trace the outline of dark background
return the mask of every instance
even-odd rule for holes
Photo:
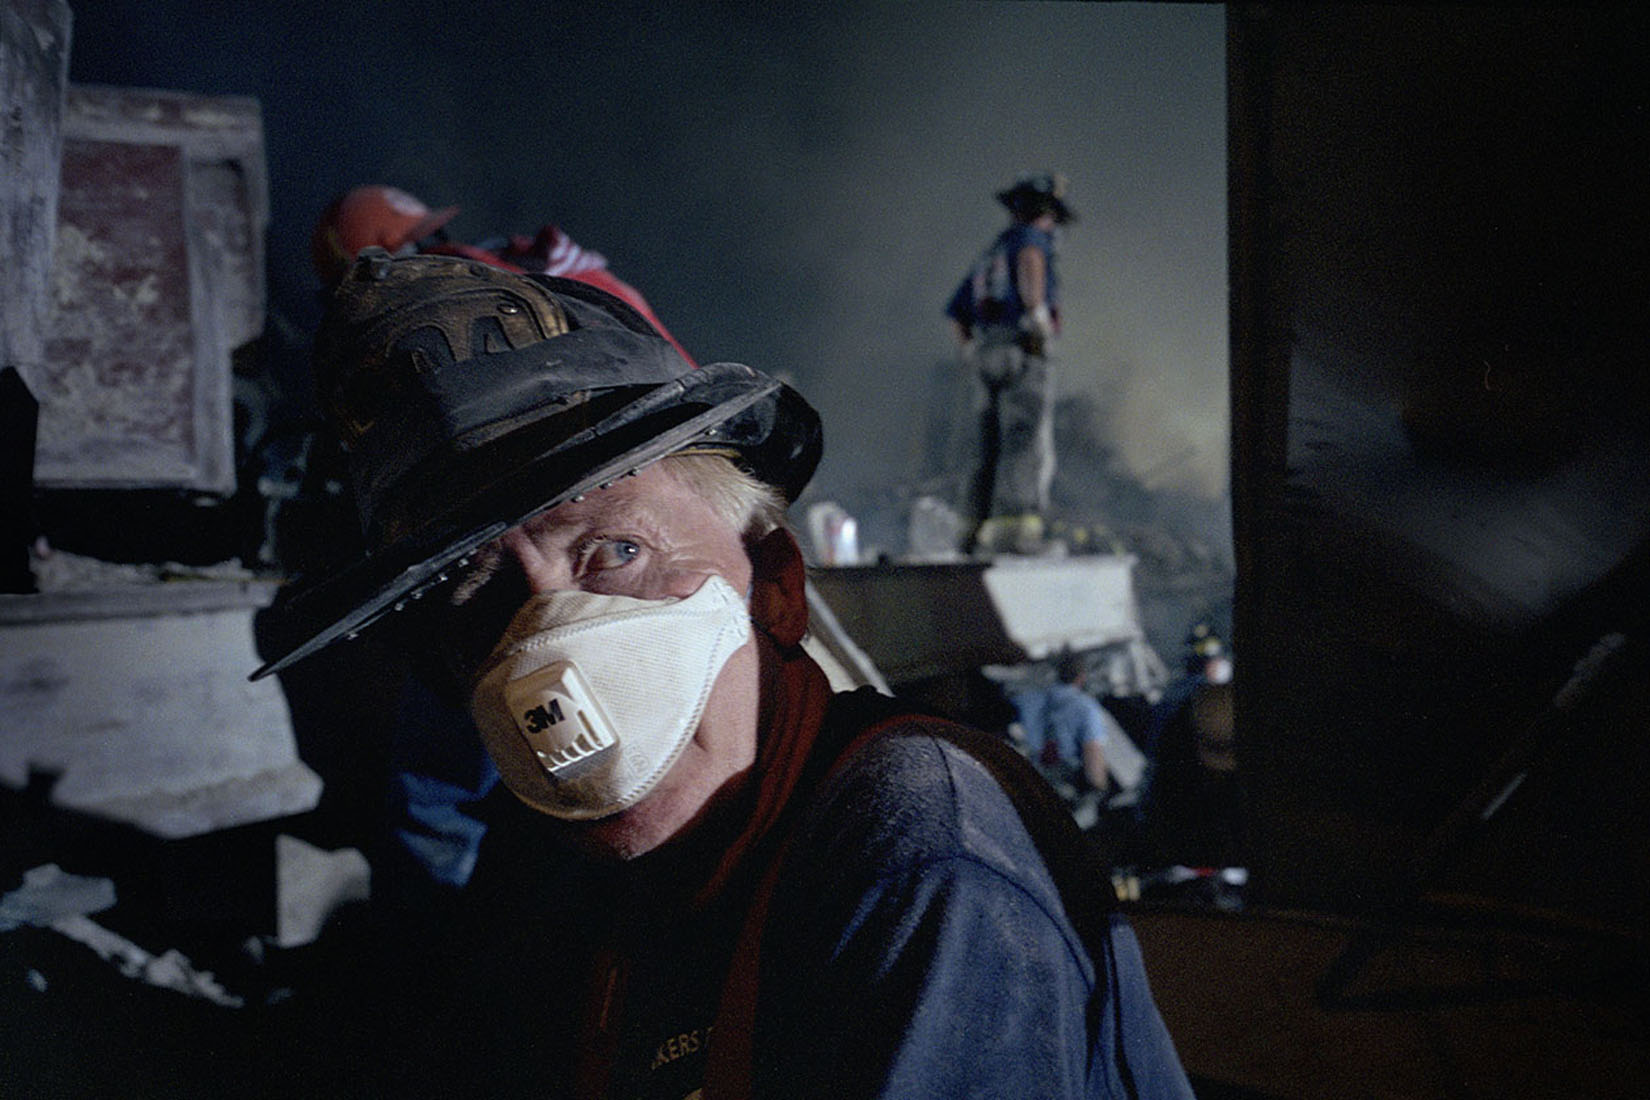
[[[1231,44],[1234,515],[1238,556],[1238,728],[1251,789],[1254,862],[1272,901],[1381,911],[1416,888],[1496,900],[1553,919],[1584,919],[1637,936],[1650,924],[1644,784],[1645,616],[1650,606],[1650,410],[1646,191],[1650,191],[1650,77],[1638,61],[1650,40],[1650,22],[1637,7],[1338,6],[1235,9]]]

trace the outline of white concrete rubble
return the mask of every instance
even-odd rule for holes
[[[151,585],[125,600],[107,593],[0,597],[0,783],[22,788],[33,771],[55,775],[52,804],[130,824],[164,838],[180,838],[308,811],[318,802],[322,780],[300,761],[285,700],[275,680],[248,682],[247,676],[259,663],[253,644],[251,616],[268,595],[248,586],[214,582]]]

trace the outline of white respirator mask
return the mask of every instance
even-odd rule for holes
[[[568,820],[589,820],[622,811],[644,798],[676,762],[696,731],[714,683],[729,658],[751,636],[748,609],[731,584],[712,574],[691,597],[649,600],[573,591],[536,594],[520,609],[481,669],[471,700],[472,715],[504,781],[517,797],[545,814]]]

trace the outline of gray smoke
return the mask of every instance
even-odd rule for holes
[[[271,188],[271,308],[303,330],[318,316],[306,249],[314,217],[333,194],[361,182],[397,183],[435,205],[460,204],[454,232],[470,239],[556,222],[642,290],[677,336],[702,360],[737,359],[790,377],[819,405],[828,428],[828,452],[814,492],[823,496],[912,477],[926,442],[913,436],[932,393],[932,365],[950,352],[941,306],[968,263],[1004,222],[993,194],[1024,171],[1061,170],[1083,220],[1070,231],[1061,264],[1067,295],[1062,387],[1101,400],[1105,441],[1127,466],[1159,487],[1217,497],[1226,487],[1226,420],[1223,10],[1209,5],[983,2],[690,4],[513,2],[462,6],[427,0],[380,6],[301,0],[271,8],[244,0],[85,0],[76,4],[72,80],[256,96],[263,108]]]

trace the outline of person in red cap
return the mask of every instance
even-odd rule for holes
[[[312,233],[311,254],[313,269],[326,287],[333,287],[343,278],[361,249],[370,246],[382,247],[393,255],[408,254],[443,228],[460,211],[456,205],[434,210],[406,191],[387,185],[364,185],[353,188],[331,201],[321,214]]]
[[[378,246],[397,256],[418,253],[449,255],[478,260],[509,271],[575,279],[615,295],[638,311],[686,357],[688,353],[664,326],[642,294],[611,271],[603,254],[581,247],[556,225],[546,224],[533,235],[515,234],[471,244],[450,239],[445,227],[461,210],[457,205],[432,209],[413,194],[392,186],[373,184],[355,187],[329,203],[316,223],[311,242],[312,264],[324,287],[335,287],[364,247]]]

